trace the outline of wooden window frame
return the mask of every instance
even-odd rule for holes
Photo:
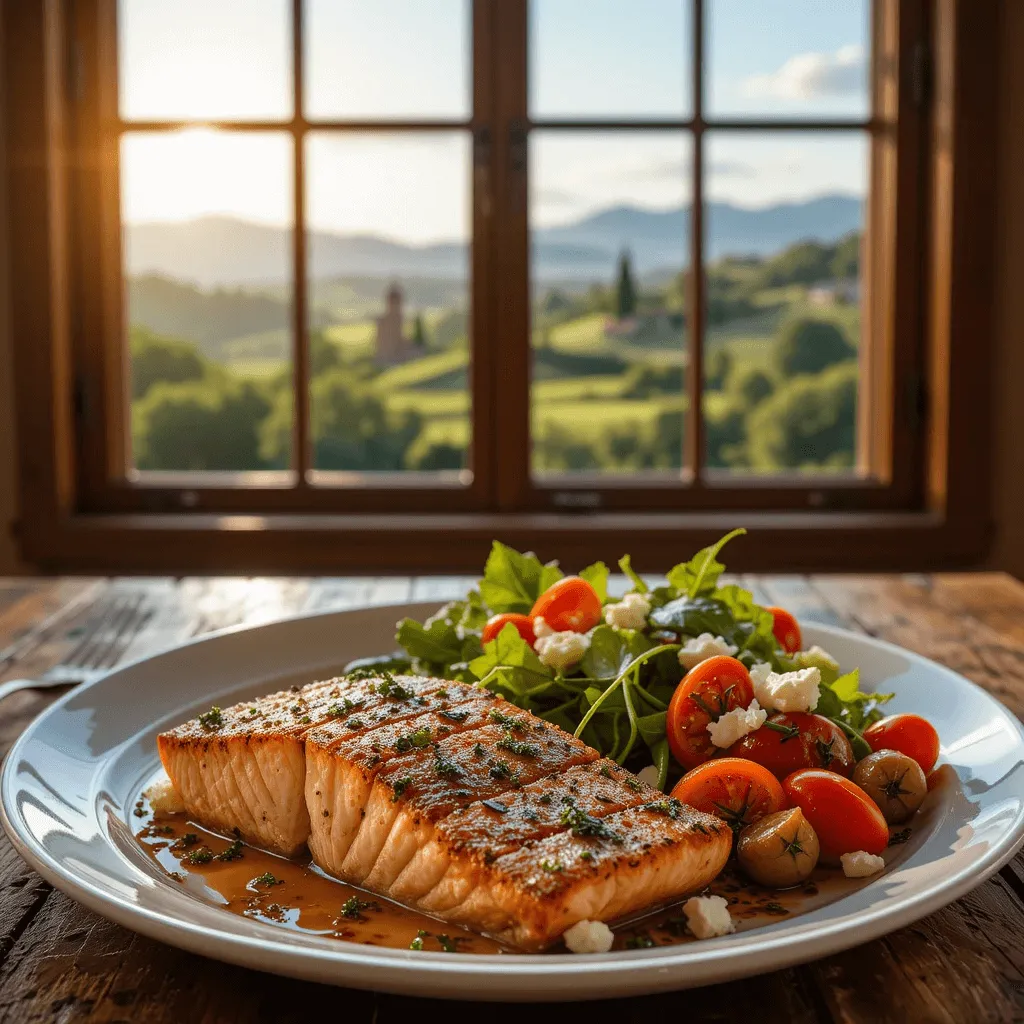
[[[888,146],[872,163],[868,229],[887,243],[873,248],[866,274],[873,338],[861,371],[878,403],[860,402],[862,422],[873,424],[893,410],[893,422],[860,457],[879,482],[871,488],[859,480],[694,480],[688,489],[617,487],[612,481],[571,481],[551,489],[530,483],[527,447],[500,441],[528,436],[529,333],[526,181],[522,149],[527,120],[524,64],[486,60],[489,46],[525,54],[526,0],[476,0],[473,134],[475,175],[473,283],[473,406],[478,428],[473,485],[461,489],[411,486],[386,493],[304,487],[301,505],[275,488],[111,487],[124,442],[115,430],[82,440],[82,426],[99,403],[120,402],[125,382],[117,359],[95,358],[115,335],[102,327],[120,319],[121,295],[82,287],[83,239],[105,239],[104,252],[118,252],[110,233],[112,152],[99,122],[69,117],[69,108],[110,111],[109,44],[109,1],[3,0],[12,314],[20,469],[20,546],[25,559],[46,569],[153,571],[476,570],[493,536],[569,562],[631,551],[640,567],[654,570],[739,522],[760,535],[738,555],[743,569],[888,568],[970,563],[982,557],[990,540],[989,371],[994,208],[997,0],[877,0],[874,27],[875,58],[873,130]],[[699,459],[701,428],[697,402],[691,400],[690,459]],[[907,96],[931,90],[926,118],[915,118]],[[700,353],[694,345],[690,399],[699,398]],[[692,310],[702,309],[701,275],[693,274]],[[700,253],[701,211],[694,209],[694,254]],[[920,467],[915,474],[876,472],[887,465]],[[299,342],[293,365],[305,377],[304,343]],[[505,207],[497,227],[485,212],[496,202]],[[304,325],[304,297],[296,296],[295,324]],[[892,340],[910,329],[920,348]],[[106,195],[103,203],[75,201],[81,196]],[[492,294],[497,279],[513,285]],[[599,487],[599,510],[588,496]]]

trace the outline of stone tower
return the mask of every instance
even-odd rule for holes
[[[379,363],[390,364],[402,362],[410,357],[410,348],[404,336],[403,292],[397,283],[392,283],[386,294],[386,306],[384,314],[376,319],[376,358]]]

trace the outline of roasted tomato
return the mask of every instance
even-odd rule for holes
[[[535,642],[535,637],[532,619],[528,615],[515,613],[502,613],[491,617],[486,623],[481,636],[481,642],[485,644],[498,636],[506,624],[512,624],[524,640],[532,646]]]
[[[898,751],[917,761],[926,775],[932,770],[939,756],[940,742],[936,730],[927,720],[915,714],[901,713],[883,718],[864,731],[864,738],[874,751],[885,749]]]
[[[734,708],[746,708],[753,699],[753,689],[748,670],[739,660],[726,656],[716,656],[706,660],[690,670],[677,687],[670,702],[667,714],[666,729],[670,748],[677,761],[685,768],[692,768],[706,761],[718,752],[707,731],[708,724]]]
[[[586,633],[601,621],[602,601],[590,583],[579,577],[571,576],[560,580],[547,589],[536,601],[530,614],[531,620],[541,616],[551,629],[557,632],[569,631]]]
[[[820,769],[803,769],[784,779],[783,790],[789,803],[800,808],[818,837],[821,861],[837,865],[842,854],[860,851],[878,855],[888,846],[889,830],[881,811],[867,793],[848,779],[829,771]]]
[[[710,761],[690,771],[677,784],[670,795],[682,802],[724,820],[736,831],[787,806],[781,784],[770,772],[753,762],[739,758],[724,757]]]
[[[850,742],[838,726],[822,716],[808,713],[794,712],[773,714],[758,730],[748,734],[725,751],[730,756],[747,758],[767,768],[780,780],[802,768],[824,768],[847,777],[852,773],[855,760]]]
[[[793,654],[802,649],[802,634],[798,623],[794,616],[783,608],[775,606],[765,608],[773,615],[773,633],[780,646],[788,653]]]

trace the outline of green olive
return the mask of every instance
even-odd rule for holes
[[[749,877],[760,884],[780,888],[794,886],[806,880],[818,862],[819,842],[816,834],[799,807],[768,814],[742,830],[737,843],[737,855],[739,863]]]
[[[927,782],[923,771],[917,761],[900,752],[883,749],[864,757],[857,765],[853,773],[852,781],[863,789],[879,807],[886,821],[892,825],[906,821],[920,806],[927,794]]]

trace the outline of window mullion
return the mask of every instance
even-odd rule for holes
[[[704,29],[704,0],[693,0],[693,81],[692,88],[694,121],[693,144],[693,170],[690,227],[690,265],[687,320],[688,334],[687,370],[686,375],[688,402],[685,438],[684,465],[691,474],[694,487],[701,486],[704,455],[704,427],[702,411],[705,284],[703,268],[704,232],[703,179],[704,162],[703,157],[704,127],[703,95]]]
[[[294,100],[293,123],[293,320],[292,324],[293,338],[293,447],[291,463],[297,474],[296,485],[301,488],[307,485],[311,456],[309,410],[309,351],[307,301],[307,241],[305,207],[305,135],[301,126],[305,117],[304,93],[303,0],[293,0],[293,94]]]

